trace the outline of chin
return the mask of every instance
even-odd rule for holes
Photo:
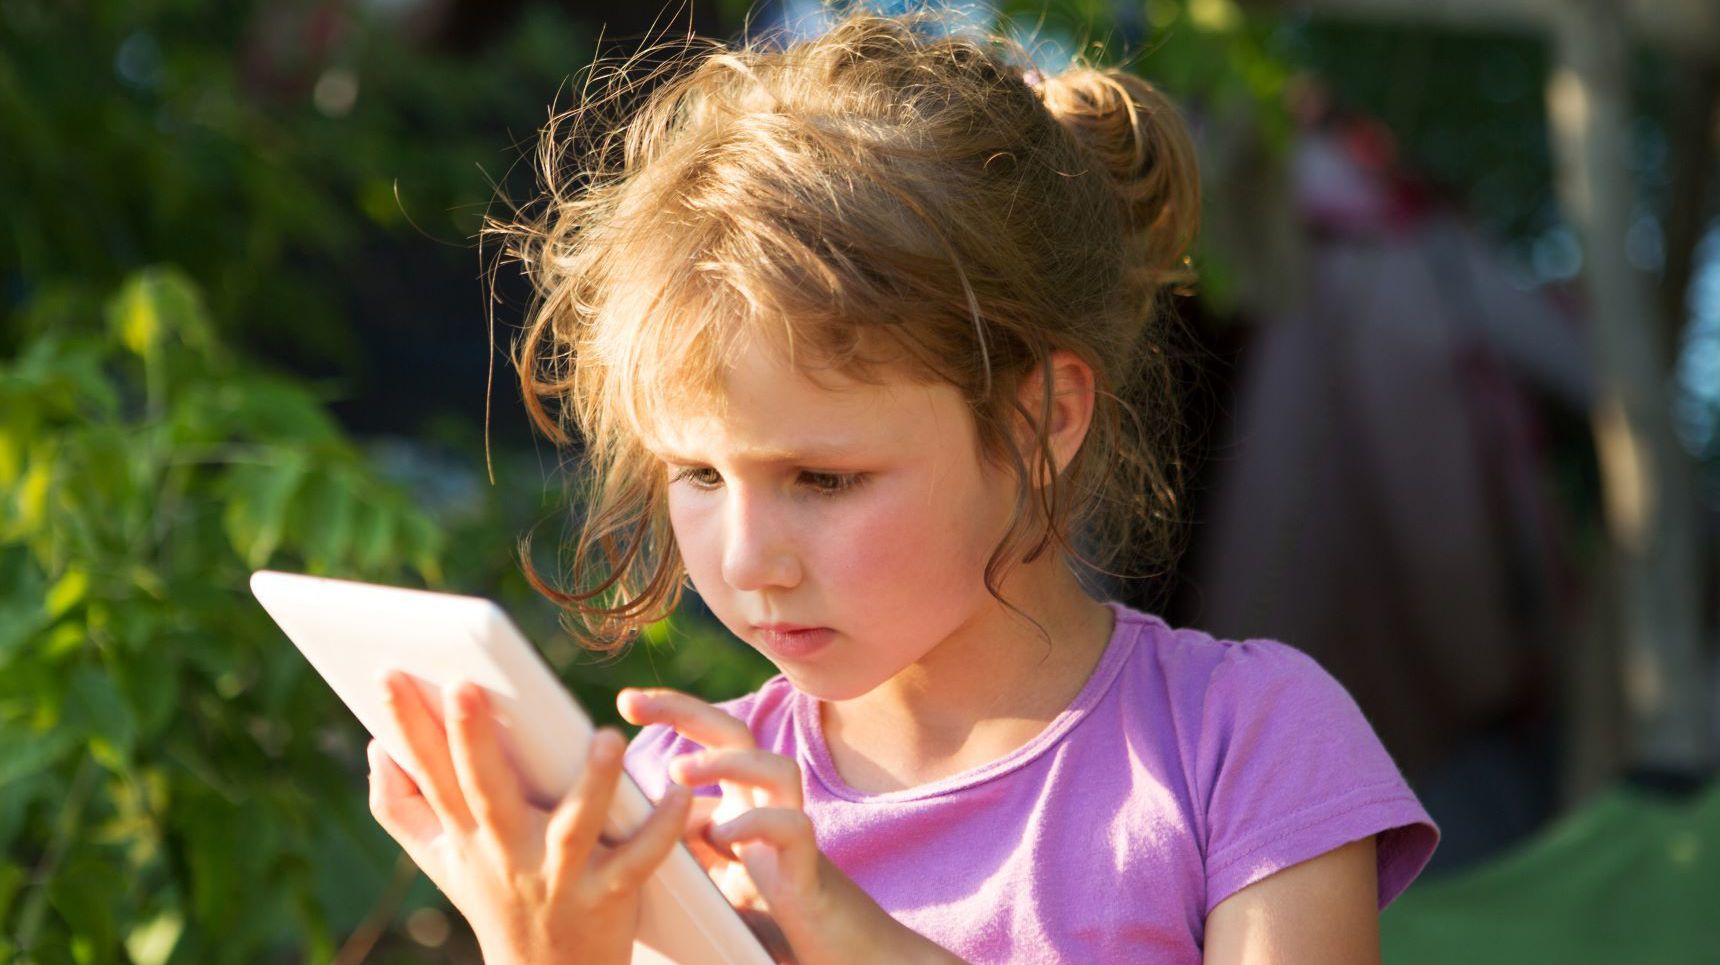
[[[816,699],[828,702],[840,702],[857,698],[876,688],[877,684],[847,680],[833,680],[813,675],[797,674],[788,668],[778,667],[797,690]]]

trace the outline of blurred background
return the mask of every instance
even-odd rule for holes
[[[620,685],[661,682],[720,699],[751,689],[770,669],[690,604],[620,660],[584,655],[519,575],[519,540],[552,572],[580,500],[562,472],[571,456],[531,436],[505,356],[529,292],[477,239],[484,216],[533,195],[529,156],[538,129],[599,52],[624,55],[657,31],[737,37],[749,23],[819,29],[815,4],[718,0],[661,14],[651,5],[512,0],[0,1],[0,803],[0,961],[103,963],[477,962],[465,925],[368,817],[362,731],[250,598],[247,573],[263,566],[485,594],[513,612],[586,705],[605,718]],[[1078,55],[1127,64],[1176,96],[1199,139],[1206,205],[1196,293],[1182,300],[1181,356],[1190,391],[1186,555],[1167,573],[1110,587],[1123,600],[1227,637],[1278,637],[1312,654],[1350,688],[1445,833],[1433,867],[1383,918],[1387,961],[1720,962],[1720,793],[1714,789],[1720,480],[1720,5],[1706,0],[1443,0],[1073,0],[966,8],[982,23],[1009,15],[1051,71]]]

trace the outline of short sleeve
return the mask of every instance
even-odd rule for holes
[[[672,728],[662,724],[645,726],[631,741],[624,755],[624,769],[650,800],[657,801],[667,789],[669,782],[667,767],[668,761],[674,757],[698,748],[679,736]]]
[[[1233,893],[1282,869],[1313,858],[1351,842],[1378,835],[1379,906],[1383,909],[1415,879],[1432,855],[1439,833],[1349,693],[1311,658],[1290,647],[1269,641],[1229,643],[1208,684],[1197,751],[1197,786],[1205,795],[1206,914]]]

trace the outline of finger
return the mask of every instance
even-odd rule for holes
[[[446,733],[434,719],[433,710],[419,688],[411,683],[404,673],[391,672],[384,679],[386,703],[418,768],[414,779],[445,827],[463,832],[470,831],[473,823],[450,758]]]
[[[402,769],[382,747],[380,741],[373,738],[367,743],[366,752],[371,769],[371,777],[377,781],[381,790],[391,797],[422,796],[418,787],[407,772]]]
[[[378,823],[414,857],[417,850],[441,832],[440,824],[431,808],[409,776],[387,754],[376,740],[371,740],[367,746],[367,757],[370,765],[368,801],[371,812]]]
[[[591,851],[603,830],[622,768],[622,754],[625,744],[620,734],[608,727],[595,732],[588,746],[586,764],[575,787],[555,809],[547,826],[548,848],[553,874],[558,878],[583,868]]]
[[[692,795],[687,788],[672,785],[665,793],[648,819],[633,835],[610,851],[600,865],[596,878],[597,887],[604,893],[615,894],[638,887],[656,868],[680,839]]]
[[[755,740],[745,724],[722,710],[692,696],[669,689],[629,689],[622,690],[617,699],[617,706],[623,717],[632,723],[640,725],[659,723],[670,725],[680,734],[707,747],[716,748],[745,748],[755,746]]]
[[[721,797],[705,796],[695,796],[690,804],[685,827],[685,831],[690,834],[697,834],[702,836],[706,828],[710,823],[714,814],[721,803]]]
[[[477,822],[501,841],[511,840],[525,806],[519,780],[501,750],[496,724],[490,712],[490,701],[481,687],[471,683],[463,683],[448,690],[444,719],[451,722],[448,732],[452,762],[467,803]]]
[[[734,861],[731,855],[714,847],[706,837],[712,823],[712,817],[722,800],[717,797],[694,796],[689,805],[682,832],[682,841],[708,875],[716,866]]]
[[[708,835],[714,845],[736,856],[763,902],[778,914],[791,913],[791,908],[799,906],[816,891],[820,856],[810,820],[803,811],[778,808],[756,808],[730,821],[712,828]]]
[[[755,748],[751,749],[714,749],[680,756],[670,760],[668,768],[671,778],[678,783],[694,787],[721,782],[732,782],[764,791],[764,806],[800,809],[803,805],[803,789],[800,769],[794,761],[781,755]]]
[[[785,855],[801,856],[808,850],[816,850],[815,832],[809,817],[802,810],[770,807],[752,809],[729,821],[711,828],[707,836],[714,845],[734,851],[738,846],[755,842],[769,845]]]
[[[738,860],[726,850],[718,848],[709,841],[702,832],[683,832],[682,843],[688,850],[702,869],[714,879],[720,869]],[[735,898],[730,896],[731,903],[735,903]]]

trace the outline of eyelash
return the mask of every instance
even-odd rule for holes
[[[817,495],[825,497],[834,497],[857,487],[867,480],[865,473],[846,474],[822,472],[804,472],[800,475],[804,478],[808,477],[834,483],[827,487],[811,486],[812,491]],[[686,467],[675,472],[671,482],[686,482],[701,491],[708,491],[716,488],[717,483],[700,481],[697,476],[702,473],[715,473],[715,470],[708,467]]]

